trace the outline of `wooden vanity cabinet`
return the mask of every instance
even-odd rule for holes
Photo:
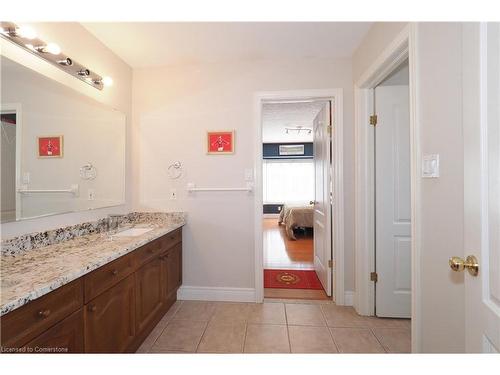
[[[67,352],[110,353],[134,352],[140,345],[176,300],[177,290],[182,282],[182,231],[179,229],[147,244],[42,297],[31,302],[1,317],[1,343],[3,347],[23,348],[28,347],[39,347],[41,352],[51,352],[42,348],[67,348]]]
[[[135,317],[135,288],[134,275],[132,274],[85,305],[84,312],[84,319],[85,333],[84,337],[85,347],[85,352],[92,353],[115,353],[126,352],[133,342],[136,336]]]
[[[143,266],[137,271],[135,276],[136,298],[136,327],[139,332],[146,328],[164,308],[165,302],[164,296],[166,288],[163,260],[158,256]]]

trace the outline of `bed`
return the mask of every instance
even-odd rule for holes
[[[314,206],[309,204],[285,204],[281,210],[278,223],[285,225],[285,231],[287,236],[292,240],[296,240],[294,233],[294,229],[301,227],[302,228],[313,228],[313,218]]]

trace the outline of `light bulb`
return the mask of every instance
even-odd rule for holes
[[[111,77],[107,76],[102,79],[102,82],[104,86],[108,87],[113,85],[113,81]]]
[[[36,32],[32,27],[28,26],[20,26],[20,27],[16,29],[16,34],[23,38],[28,39],[33,39],[37,37],[37,33]]]
[[[61,53],[61,48],[55,43],[48,43],[44,48],[44,52],[46,52],[50,53],[54,55],[57,55]]]

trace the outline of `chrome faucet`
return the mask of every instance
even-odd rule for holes
[[[119,225],[120,221],[119,219],[124,217],[126,215],[118,214],[109,214],[107,220],[107,230],[109,231],[117,229]]]

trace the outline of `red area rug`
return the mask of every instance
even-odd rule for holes
[[[264,288],[305,289],[314,289],[319,290],[323,289],[320,281],[317,276],[315,271],[303,270],[272,270],[264,269]]]

